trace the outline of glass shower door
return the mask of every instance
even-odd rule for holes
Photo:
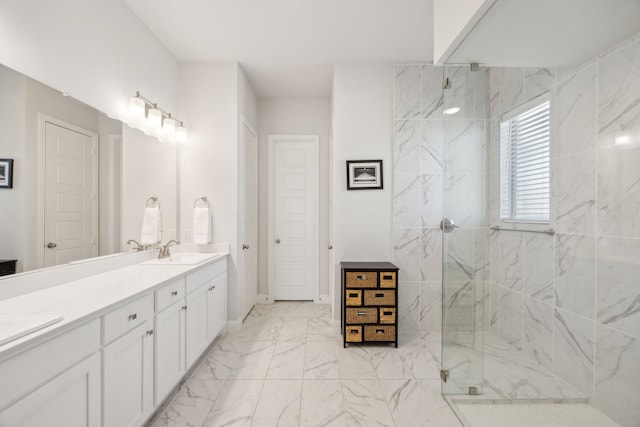
[[[488,69],[473,69],[468,66],[444,66],[443,71],[443,156],[444,174],[443,178],[442,263],[442,360],[441,365],[442,393],[446,395],[461,394],[481,394],[483,389],[483,344],[485,325],[485,307],[486,296],[484,282],[488,279],[489,241],[487,186],[488,179],[486,175],[488,110]]]

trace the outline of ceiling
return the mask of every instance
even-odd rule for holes
[[[123,0],[179,61],[231,61],[240,63],[259,98],[300,98],[329,97],[331,92],[333,64],[343,62],[410,61],[433,61],[433,29],[432,0]]]

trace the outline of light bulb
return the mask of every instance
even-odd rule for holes
[[[168,117],[163,120],[162,129],[162,135],[161,139],[166,142],[175,143],[176,127],[176,122],[172,117]]]
[[[140,127],[144,121],[145,115],[146,103],[140,98],[136,96],[130,98],[129,105],[129,113],[131,124],[136,127]]]
[[[186,128],[181,124],[180,126],[176,128],[175,138],[176,142],[182,143],[186,143],[187,139],[187,135]]]

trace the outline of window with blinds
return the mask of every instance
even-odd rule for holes
[[[503,221],[520,222],[537,222],[548,223],[550,219],[550,104],[548,93],[505,115],[500,127],[500,182],[500,216]]]

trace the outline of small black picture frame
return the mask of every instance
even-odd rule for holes
[[[13,188],[13,159],[0,159],[0,188]]]
[[[360,190],[383,189],[383,181],[382,160],[346,160],[347,172],[347,190]]]

